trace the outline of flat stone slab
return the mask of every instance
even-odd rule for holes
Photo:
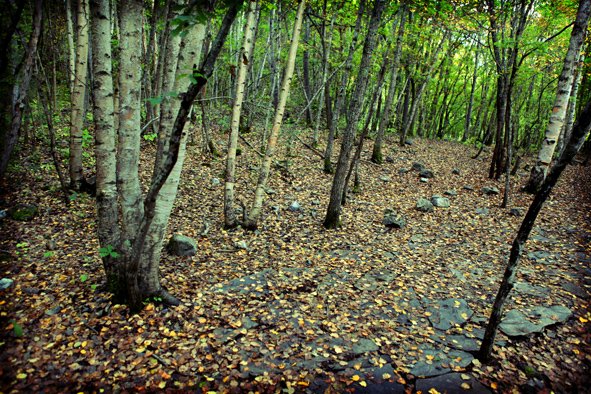
[[[466,322],[472,316],[473,312],[469,307],[464,299],[449,299],[436,301],[435,305],[430,306],[427,311],[431,313],[429,319],[434,328],[445,331],[456,325],[460,325]]]
[[[471,363],[474,358],[471,354],[460,350],[452,350],[445,352],[442,350],[430,348],[424,348],[420,359],[415,364],[410,371],[411,374],[418,377],[430,377],[442,375],[450,372],[452,368],[465,368]]]
[[[214,292],[218,293],[241,294],[250,294],[253,296],[261,296],[267,293],[269,288],[268,283],[269,277],[277,273],[272,269],[267,269],[251,275],[235,279],[225,283],[216,285],[214,288]]]
[[[507,312],[499,325],[499,329],[509,337],[525,336],[534,333],[542,332],[545,327],[566,321],[572,314],[569,308],[559,305],[555,305],[548,307],[540,306],[529,309],[522,312],[514,309]]]
[[[461,393],[492,393],[489,389],[473,377],[470,375],[458,373],[450,373],[444,375],[430,378],[417,380],[416,385],[416,392],[420,391],[424,393],[429,393],[431,389],[435,389],[440,393],[446,393],[450,394]]]
[[[352,345],[352,353],[356,355],[359,355],[375,351],[379,350],[379,346],[373,341],[369,339],[363,338],[362,338]]]
[[[563,282],[561,285],[563,289],[579,298],[584,299],[588,299],[589,297],[589,293],[583,288],[573,283],[569,282]]]

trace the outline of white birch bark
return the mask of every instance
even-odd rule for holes
[[[254,33],[256,28],[257,12],[257,0],[249,0],[249,6],[248,13],[244,30],[243,44],[240,53],[240,61],[237,75],[235,96],[231,120],[231,128],[229,137],[226,167],[224,197],[224,222],[226,228],[231,228],[236,226],[236,218],[234,210],[235,165],[241,112],[244,97],[249,65],[252,60],[252,50],[254,46]]]
[[[82,130],[85,116],[84,109],[88,64],[88,53],[89,37],[88,33],[89,23],[89,5],[88,0],[78,0],[77,17],[77,31],[76,50],[75,77],[71,99],[72,105],[71,114],[70,137],[70,146],[69,169],[71,185],[76,189],[79,187],[83,179],[82,156]]]
[[[278,104],[276,109],[272,128],[269,136],[265,155],[262,161],[254,198],[253,204],[246,219],[245,227],[250,228],[256,228],[261,212],[264,198],[266,183],[269,176],[271,163],[275,150],[286,104],[294,69],[302,23],[304,10],[306,1],[302,0],[299,5],[293,29],[291,45],[289,50],[287,62],[279,97]]]
[[[66,0],[66,18],[67,30],[68,50],[69,80],[70,85],[69,86],[71,95],[73,94],[75,77],[75,63],[76,59],[74,43],[74,33],[71,0]]]
[[[576,66],[576,62],[579,56],[588,22],[590,11],[591,13],[591,0],[582,0],[579,4],[576,20],[572,31],[568,49],[564,61],[563,69],[559,78],[557,92],[554,104],[543,142],[538,155],[536,163],[533,168],[526,189],[531,192],[537,191],[542,184],[548,172],[564,122],[570,94],[573,85],[574,73]]]
[[[121,234],[122,246],[131,245],[136,235],[139,223],[143,214],[142,194],[139,176],[139,159],[141,136],[140,104],[142,72],[138,65],[142,60],[142,50],[141,46],[142,34],[142,22],[143,4],[142,0],[127,0],[119,3],[120,48],[119,71],[119,106],[117,170],[118,177],[117,182],[120,199],[122,219]]]

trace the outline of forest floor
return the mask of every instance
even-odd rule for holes
[[[113,305],[102,287],[104,280],[98,249],[93,198],[82,194],[65,207],[48,166],[22,172],[23,178],[8,180],[12,190],[2,197],[1,210],[19,203],[35,203],[41,213],[29,223],[0,219],[1,276],[15,281],[8,289],[0,290],[0,392],[199,390],[223,392],[487,392],[587,392],[591,386],[591,319],[588,298],[591,256],[591,167],[569,166],[543,210],[523,253],[517,287],[510,297],[506,310],[559,305],[570,309],[569,319],[527,336],[510,337],[499,331],[493,361],[486,366],[473,359],[501,279],[512,240],[523,217],[509,215],[509,208],[527,208],[532,196],[514,191],[508,208],[499,208],[503,195],[485,195],[481,188],[495,186],[503,191],[503,183],[487,179],[490,152],[474,160],[475,149],[453,142],[417,140],[403,148],[391,144],[382,167],[369,163],[367,151],[360,166],[361,192],[351,195],[343,214],[343,227],[330,232],[322,228],[332,177],[321,172],[321,159],[300,145],[296,157],[290,157],[289,172],[273,169],[260,228],[255,232],[223,230],[223,159],[206,160],[191,146],[168,234],[180,233],[198,240],[198,251],[194,257],[176,257],[162,253],[162,282],[183,304],[173,309],[149,302],[139,314],[130,314],[125,306]],[[238,199],[250,203],[257,175],[258,157],[245,145],[238,159]],[[417,199],[454,190],[450,206],[426,213],[415,210]],[[381,223],[385,209],[394,209],[407,218],[403,229],[388,229]],[[436,176],[421,184],[416,171],[400,172],[419,161]],[[146,144],[144,178],[149,177],[154,146]],[[515,190],[526,181],[529,172],[520,170],[512,181]],[[447,327],[443,310],[453,312]],[[288,209],[297,200],[301,210]]]

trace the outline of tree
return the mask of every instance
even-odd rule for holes
[[[508,263],[504,273],[503,279],[494,302],[491,314],[479,352],[479,358],[483,361],[488,361],[490,358],[498,326],[501,320],[504,304],[510,292],[514,286],[519,262],[523,247],[528,238],[536,219],[544,204],[565,168],[573,159],[585,141],[591,127],[591,102],[589,100],[573,128],[572,136],[565,149],[546,178],[536,194],[513,242]]]
[[[558,88],[554,104],[549,123],[546,130],[544,140],[539,151],[536,163],[532,168],[530,178],[525,188],[528,192],[535,192],[540,188],[547,173],[563,126],[576,70],[576,65],[583,42],[591,10],[591,0],[580,0],[579,6],[575,22],[572,31],[568,50],[564,59],[563,67],[558,82]]]
[[[371,58],[377,41],[377,31],[386,2],[383,0],[376,0],[375,4],[372,11],[364,44],[362,57],[356,81],[355,90],[350,100],[348,111],[349,116],[347,126],[343,134],[337,167],[334,176],[331,190],[330,199],[324,222],[324,227],[328,229],[334,229],[341,225],[340,219],[342,200],[352,147],[357,129],[357,124],[361,115],[362,101],[367,87],[368,81]]]
[[[239,64],[237,77],[235,87],[234,104],[232,108],[232,114],[227,156],[226,165],[224,197],[224,224],[226,228],[234,228],[237,224],[236,216],[234,210],[235,165],[241,113],[249,66],[252,61],[252,54],[254,46],[254,35],[258,13],[256,0],[249,0],[249,7],[244,28],[244,33],[243,42],[239,57],[241,60]]]
[[[269,135],[265,154],[262,160],[261,166],[255,192],[253,203],[243,223],[244,227],[250,229],[255,229],[257,228],[263,204],[266,185],[270,172],[271,162],[275,151],[280,129],[293,75],[304,11],[306,0],[301,0],[297,12],[292,34],[292,38],[286,65],[274,117],[272,129]]]
[[[145,298],[158,297],[168,304],[178,304],[178,300],[171,295],[161,286],[159,278],[159,262],[164,233],[176,194],[183,162],[186,139],[185,125],[194,100],[212,74],[215,62],[240,7],[240,2],[233,3],[227,11],[215,41],[201,66],[196,65],[200,38],[203,28],[200,23],[189,24],[188,31],[183,39],[177,64],[174,88],[186,92],[170,99],[170,105],[176,116],[168,129],[160,136],[157,159],[152,179],[143,202],[137,171],[137,159],[141,129],[139,123],[141,75],[137,67],[137,62],[141,57],[141,39],[142,1],[138,0],[120,3],[119,12],[121,35],[126,44],[121,46],[119,56],[121,80],[119,94],[126,94],[121,99],[120,139],[116,140],[115,117],[113,102],[113,89],[111,35],[111,14],[108,2],[93,0],[91,4],[92,16],[93,67],[95,74],[93,90],[96,139],[95,147],[97,166],[97,213],[100,250],[109,290],[115,294],[116,301],[127,303],[134,310],[140,309]],[[116,178],[118,173],[126,175],[126,180]],[[119,217],[119,200],[123,217]],[[198,9],[202,16],[207,9]]]
[[[89,39],[89,14],[90,12],[88,0],[77,0],[77,18],[75,62],[73,85],[71,97],[70,140],[69,168],[70,182],[72,189],[78,190],[83,182],[82,137],[85,119],[86,101],[86,91],[88,67]]]
[[[4,177],[10,159],[14,148],[18,140],[33,70],[33,66],[37,50],[38,43],[41,32],[41,26],[43,12],[42,8],[43,0],[35,0],[34,6],[31,35],[21,62],[17,69],[13,56],[13,40],[25,1],[18,4],[2,43],[3,53],[0,57],[0,86],[1,102],[0,106],[2,121],[0,134],[2,133],[0,140],[2,144],[0,155],[0,180]]]

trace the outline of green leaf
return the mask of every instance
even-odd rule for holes
[[[88,275],[86,274],[82,274],[80,277],[80,281],[83,283],[88,280]]]
[[[52,251],[48,251],[44,253],[43,257],[45,258],[49,258],[53,257],[55,253]]]
[[[23,330],[22,326],[15,321],[16,320],[11,320],[11,322],[13,325],[13,332],[15,336],[15,337],[19,338],[23,336]]]

